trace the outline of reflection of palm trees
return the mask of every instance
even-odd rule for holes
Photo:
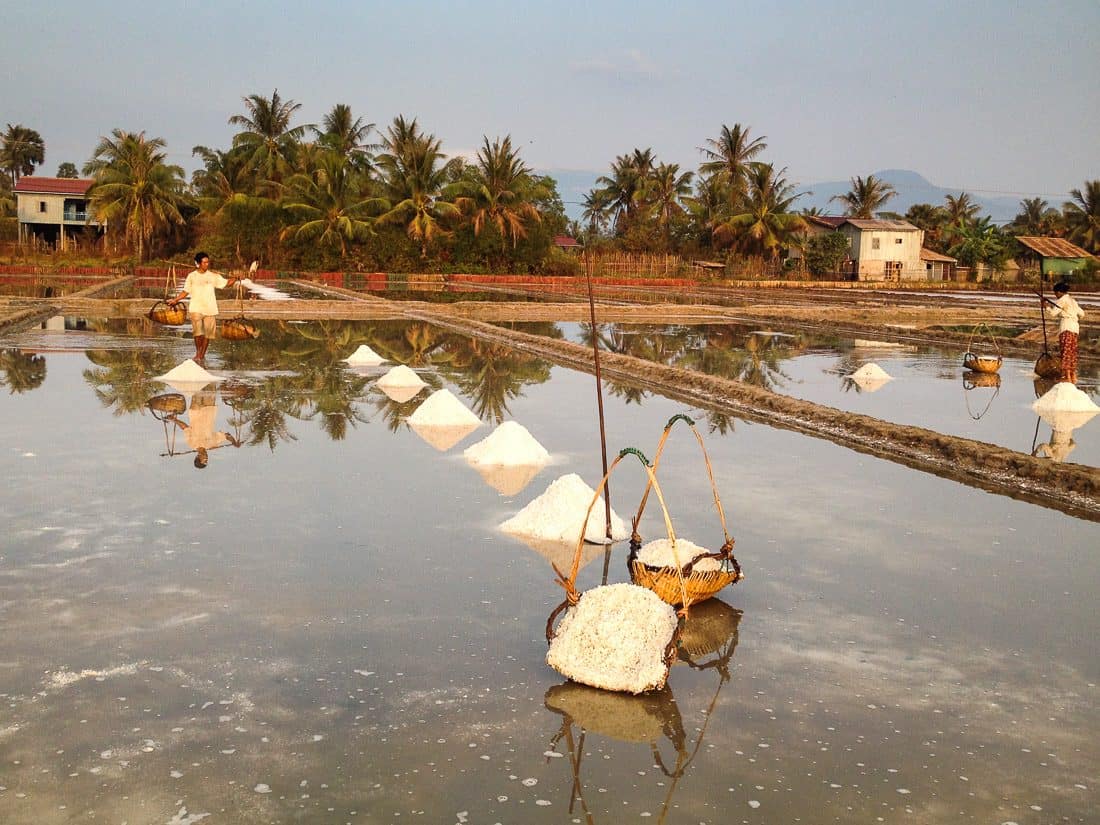
[[[239,399],[232,405],[236,414],[233,423],[238,426],[248,425],[249,430],[247,442],[250,446],[265,444],[273,451],[279,442],[298,440],[287,427],[287,418],[299,419],[303,418],[304,401],[287,376],[276,376],[257,386],[250,396]]]
[[[174,363],[171,354],[163,351],[134,348],[115,350],[87,350],[84,355],[99,368],[84,370],[82,374],[85,381],[92,386],[96,396],[104,406],[113,409],[115,415],[139,412],[144,413],[146,401],[160,389],[154,378],[170,370]]]
[[[310,396],[313,408],[306,417],[310,419],[320,416],[322,428],[332,440],[342,440],[346,435],[348,427],[368,420],[354,403],[362,396],[370,379],[356,375],[349,375],[338,367],[330,367],[326,369],[307,371],[299,376]]]
[[[46,358],[41,355],[25,353],[21,349],[10,348],[0,350],[0,370],[3,374],[0,378],[0,386],[7,386],[11,394],[27,392],[38,387],[44,382],[46,375]]]
[[[543,383],[549,379],[550,367],[548,363],[529,354],[520,352],[505,344],[483,341],[471,338],[455,338],[447,347],[454,360],[446,367],[448,375],[471,401],[474,411],[480,418],[500,424],[508,414],[508,401],[520,397],[524,384]]]

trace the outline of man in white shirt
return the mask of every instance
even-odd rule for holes
[[[1059,344],[1061,359],[1061,381],[1076,384],[1077,380],[1079,320],[1085,314],[1078,304],[1069,294],[1069,284],[1063,281],[1054,285],[1053,290],[1057,300],[1043,299],[1050,305],[1053,317],[1059,318]]]
[[[206,252],[198,252],[195,256],[196,269],[189,273],[181,291],[175,298],[167,302],[170,306],[174,306],[184,298],[190,297],[189,314],[192,324],[196,353],[195,361],[203,365],[210,339],[216,336],[216,317],[219,312],[216,299],[215,289],[221,289],[239,282],[240,278],[234,276],[227,279],[218,273],[210,271],[210,258]]]

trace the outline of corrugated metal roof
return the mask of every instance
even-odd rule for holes
[[[957,259],[922,247],[920,254],[920,259],[926,261],[949,263],[957,263]]]
[[[809,222],[835,229],[848,220],[846,217],[840,216],[810,215],[803,215],[804,219]]]
[[[1018,236],[1016,240],[1042,257],[1061,258],[1087,258],[1092,257],[1087,251],[1061,238],[1034,236]]]
[[[47,194],[84,195],[94,182],[90,179],[82,179],[60,178],[33,176],[23,176],[18,180],[13,188],[13,192],[17,194]]]
[[[558,235],[553,237],[553,245],[562,248],[573,248],[583,246],[575,239],[566,235]]]
[[[919,231],[919,228],[908,222],[903,220],[866,219],[846,218],[845,222],[862,230],[910,231]]]

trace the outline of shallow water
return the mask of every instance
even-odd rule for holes
[[[668,692],[649,701],[575,695],[544,662],[543,624],[561,594],[545,556],[494,529],[564,473],[577,472],[594,484],[599,472],[592,378],[413,324],[265,326],[262,346],[215,344],[210,369],[232,376],[216,396],[217,425],[243,442],[210,451],[209,466],[199,471],[144,402],[168,389],[149,380],[191,353],[188,340],[172,332],[141,339],[115,327],[1,339],[0,346],[44,350],[45,375],[0,395],[0,460],[5,537],[0,555],[0,699],[0,822],[214,822],[590,822],[872,821],[1088,822],[1097,806],[1100,740],[1096,525],[770,427],[698,415],[747,580],[726,591],[696,665],[674,667]],[[411,362],[433,388],[445,385],[487,423],[443,453],[403,424],[419,400],[391,403],[372,384],[385,369],[352,371],[337,362],[361,343]],[[501,496],[460,455],[503,417],[521,422],[556,458],[521,493]],[[695,440],[678,431],[662,459],[661,479],[679,534],[715,546],[722,538]],[[650,395],[635,403],[607,394],[609,444],[652,451],[664,422],[682,406]],[[612,479],[612,502],[627,517],[642,490],[640,471],[628,465]],[[603,555],[589,550],[579,585],[600,583]],[[611,553],[610,581],[626,579],[624,547]],[[651,502],[641,531],[649,539],[663,528]]]

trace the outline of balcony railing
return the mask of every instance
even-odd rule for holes
[[[63,213],[65,222],[86,222],[89,217],[89,213],[86,211],[67,211]]]

